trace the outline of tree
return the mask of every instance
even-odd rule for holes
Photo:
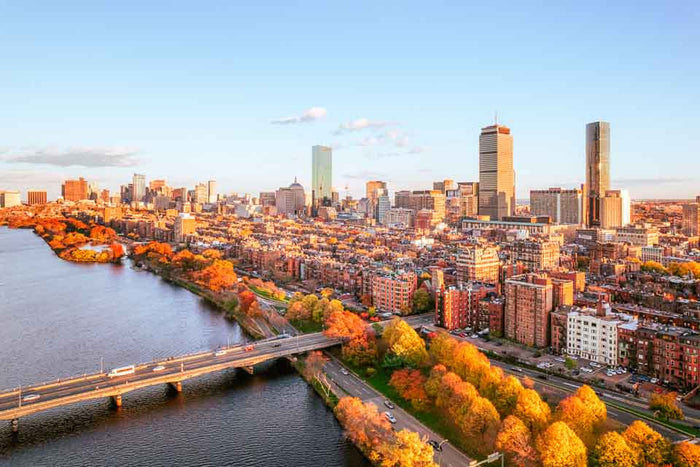
[[[414,311],[421,313],[429,311],[434,309],[434,299],[432,295],[426,290],[421,288],[415,291],[412,298]]]
[[[675,445],[672,454],[672,465],[676,467],[697,467],[700,463],[700,446],[684,441]]]
[[[503,452],[510,464],[525,467],[534,467],[537,462],[537,453],[533,445],[533,441],[530,431],[520,419],[511,415],[506,417],[497,436],[495,444],[496,449]]]
[[[587,459],[585,445],[569,427],[566,423],[560,421],[552,424],[540,435],[537,441],[537,447],[543,467],[585,467]]]
[[[246,289],[238,294],[240,309],[242,312],[248,314],[250,310],[253,303],[257,303],[257,298],[253,292],[247,289]]]
[[[576,368],[576,363],[574,360],[567,356],[566,358],[565,356],[565,363],[564,361],[565,366],[568,370],[572,370]]]
[[[201,270],[194,273],[192,277],[196,282],[213,291],[216,292],[233,287],[237,281],[237,276],[233,268],[233,264],[227,260],[214,259],[210,265]]]
[[[495,396],[492,400],[496,408],[501,416],[504,417],[511,414],[515,409],[520,393],[524,388],[518,379],[512,375],[504,378],[496,388]]]
[[[619,433],[612,431],[601,436],[591,454],[591,464],[595,467],[636,467],[636,459],[634,453],[625,440]]]
[[[385,328],[383,339],[387,343],[388,353],[400,358],[406,364],[412,366],[418,366],[427,361],[428,355],[425,347],[425,343],[411,326],[399,318],[394,318]]]
[[[363,403],[359,398],[349,397],[342,397],[335,407],[334,411],[341,425],[345,428],[347,437],[369,456],[373,462],[381,461],[381,455],[376,449],[390,442],[393,433],[390,424],[385,417],[380,415],[375,405]]]
[[[425,376],[419,370],[405,369],[401,369],[393,372],[389,384],[394,387],[402,398],[411,403],[414,409],[421,411],[426,409],[429,403],[429,399],[424,387],[426,380]]]
[[[478,452],[485,454],[491,453],[500,427],[500,418],[497,411],[491,402],[486,398],[477,396],[467,408],[463,406],[460,410],[462,416],[456,419],[458,425],[465,438],[476,441],[476,446],[473,448]]]
[[[652,394],[649,400],[649,409],[655,412],[659,418],[664,420],[675,419],[683,420],[684,416],[683,412],[677,404],[676,399],[677,393],[673,392],[671,392],[664,394]]]
[[[634,454],[635,459],[637,459],[638,465],[657,464],[663,464],[669,455],[670,445],[666,439],[642,421],[636,420],[621,434]]]
[[[327,337],[334,338],[338,338],[345,342],[348,342],[356,338],[363,336],[367,331],[367,326],[364,321],[355,314],[348,311],[337,311],[330,314],[326,323],[326,329],[324,333]]]
[[[666,268],[658,262],[652,261],[645,261],[641,266],[641,270],[647,272],[657,273],[662,274],[667,274],[668,272]]]
[[[404,429],[396,433],[394,440],[388,447],[380,464],[383,467],[437,467],[433,460],[433,448],[415,432]]]
[[[316,305],[319,300],[317,296],[313,294],[309,294],[311,295],[307,295],[302,299],[302,303],[308,314],[310,315],[311,317]]]
[[[311,351],[305,360],[305,365],[303,371],[303,375],[310,381],[316,380],[320,385],[326,394],[328,397],[330,393],[330,384],[325,377],[325,373],[323,373],[323,369],[328,360],[328,358],[324,356],[322,352],[318,351]]]
[[[311,316],[308,312],[304,306],[301,301],[294,301],[289,304],[287,309],[286,318],[290,320],[309,320]]]
[[[441,364],[447,366],[452,367],[454,362],[454,355],[457,344],[456,340],[443,331],[440,331],[431,341],[429,351],[430,355],[435,363]]]
[[[607,418],[607,410],[606,406],[599,398],[593,389],[587,385],[583,385],[575,392],[575,396],[579,397],[588,407],[591,411],[594,425],[598,426],[604,422]]]
[[[518,396],[515,409],[513,414],[522,420],[524,424],[528,427],[533,434],[537,434],[543,430],[549,422],[551,414],[550,406],[541,399],[538,393],[532,389],[523,389]]]

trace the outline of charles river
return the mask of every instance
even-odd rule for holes
[[[0,424],[0,465],[57,466],[139,465],[156,466],[368,466],[359,451],[344,436],[341,427],[314,391],[283,360],[259,369],[254,376],[235,369],[184,382],[181,395],[164,386],[148,388],[125,394],[121,410],[112,409],[106,398],[51,410],[20,419],[18,435],[13,435],[8,421]],[[214,348],[223,344],[248,340],[239,326],[186,290],[170,285],[151,273],[134,270],[128,265],[73,264],[59,259],[41,239],[28,230],[10,230],[0,226],[0,390],[99,370],[102,358],[106,369]]]

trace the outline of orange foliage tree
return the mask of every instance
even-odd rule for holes
[[[537,453],[533,445],[532,435],[527,427],[520,419],[512,415],[508,415],[505,419],[497,436],[495,444],[496,449],[502,451],[511,464],[524,467],[534,467],[537,463]]]
[[[402,398],[410,402],[414,409],[419,410],[425,410],[429,404],[430,401],[424,387],[426,379],[424,375],[419,370],[407,369],[401,369],[393,372],[389,384],[394,387]]]
[[[219,292],[223,290],[229,289],[235,285],[237,281],[237,277],[234,271],[232,263],[226,260],[214,259],[210,265],[199,271],[194,272],[192,276],[195,282],[215,292]]]
[[[565,422],[555,422],[547,428],[537,440],[537,448],[540,455],[541,465],[544,467],[585,467],[587,463],[587,452],[584,444]]]

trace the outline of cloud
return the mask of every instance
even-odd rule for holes
[[[90,147],[74,147],[63,151],[51,148],[27,150],[4,157],[2,161],[13,163],[42,164],[63,167],[77,166],[88,167],[130,167],[136,165],[138,150],[114,147],[110,148]]]
[[[359,172],[348,174],[344,174],[344,178],[351,179],[366,180],[370,180],[381,179],[386,175],[382,173],[365,170]]]
[[[676,184],[682,184],[694,181],[694,179],[689,177],[653,177],[651,178],[639,178],[619,179],[613,180],[613,185],[622,187],[629,186],[663,185]]]
[[[272,124],[279,124],[283,125],[301,123],[306,123],[315,121],[327,117],[327,110],[322,107],[311,107],[298,116],[285,117],[277,119],[271,121]]]
[[[364,118],[359,118],[349,122],[341,124],[334,134],[339,135],[348,132],[353,132],[360,131],[366,129],[376,129],[385,127],[393,124],[391,122],[379,121],[373,121],[363,117]]]

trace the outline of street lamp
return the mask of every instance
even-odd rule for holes
[[[438,446],[439,458],[438,463],[440,467],[441,465],[442,457],[442,453],[443,449],[442,448],[443,444],[447,443],[450,441],[447,439],[445,439],[439,443]]]
[[[500,458],[502,467],[504,466],[504,457],[503,453],[497,452],[488,455],[487,458],[481,461],[472,460],[468,465],[468,467],[476,467],[488,463],[492,463],[496,461]]]

